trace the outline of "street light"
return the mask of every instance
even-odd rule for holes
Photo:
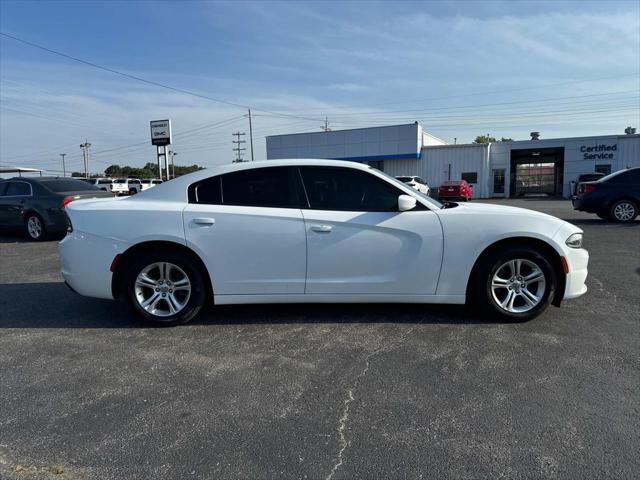
[[[58,154],[62,157],[63,169],[63,177],[66,177],[65,157],[67,154],[65,153],[61,153],[63,154]]]
[[[179,154],[177,152],[169,151],[170,159],[171,157],[172,174],[172,178],[175,178],[175,169],[174,160],[174,156]]]

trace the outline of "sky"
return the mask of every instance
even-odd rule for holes
[[[66,153],[67,171],[82,170],[81,142],[91,142],[90,171],[97,174],[110,164],[138,166],[155,161],[155,149],[149,141],[149,120],[171,118],[176,164],[211,166],[233,161],[232,132],[249,132],[247,108],[252,108],[255,160],[265,159],[265,135],[319,131],[326,118],[333,129],[420,122],[426,131],[451,143],[469,143],[479,134],[527,140],[531,131],[541,131],[541,138],[614,134],[622,134],[626,126],[640,127],[640,2],[635,1],[387,2],[325,2],[73,1],[26,1],[0,0],[0,32],[144,80],[197,94],[191,95],[125,77],[0,36],[0,165],[44,168],[55,174],[62,170],[60,153]]]

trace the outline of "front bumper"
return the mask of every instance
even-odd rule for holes
[[[568,248],[566,252],[565,258],[567,261],[569,272],[566,276],[566,282],[564,295],[563,299],[571,299],[579,297],[587,292],[587,287],[585,283],[588,272],[588,267],[589,255],[586,249],[572,249]]]

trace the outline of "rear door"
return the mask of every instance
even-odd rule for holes
[[[385,294],[408,295],[435,294],[443,250],[442,228],[436,214],[419,204],[415,211],[398,212],[397,196],[406,193],[390,183],[366,171],[337,167],[299,167],[310,208],[303,209],[308,249],[306,294]]]
[[[184,212],[184,225],[187,244],[199,254],[207,266],[212,277],[215,295],[262,294],[303,294],[306,270],[306,244],[304,224],[293,176],[294,170],[288,167],[265,167],[256,169],[244,170],[208,178],[189,187],[189,202]]]

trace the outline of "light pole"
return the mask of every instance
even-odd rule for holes
[[[177,152],[169,151],[170,156],[171,160],[172,174],[172,178],[175,178],[175,169],[174,160],[174,156],[179,154]]]
[[[64,153],[61,153],[63,154],[58,154],[62,157],[63,169],[63,176],[66,177],[65,157],[68,154]]]

